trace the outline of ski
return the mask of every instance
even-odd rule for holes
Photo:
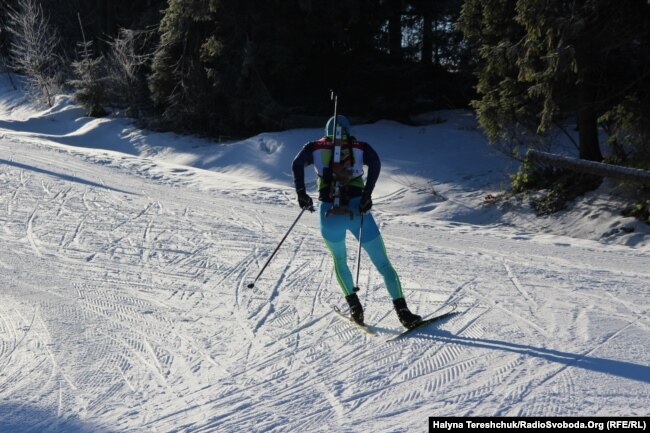
[[[394,341],[402,338],[430,324],[437,322],[454,314],[458,304],[452,304],[446,307],[446,311],[443,311],[444,307],[434,314],[434,315],[424,319],[412,328],[408,329],[397,335],[386,340],[387,341]]]
[[[337,315],[351,324],[355,327],[370,335],[375,336],[377,336],[377,333],[366,325],[361,325],[356,322],[348,315],[344,313],[337,307],[333,307],[333,310]]]

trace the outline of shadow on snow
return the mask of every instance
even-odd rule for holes
[[[66,419],[57,415],[56,411],[20,403],[0,403],[0,433],[14,433],[18,432],[23,433],[116,433],[116,430],[109,430],[89,422],[71,418]]]
[[[477,339],[466,337],[456,336],[447,331],[438,330],[429,332],[417,332],[419,336],[437,341],[471,347],[509,352],[538,358],[564,365],[563,369],[569,367],[576,367],[596,372],[608,374],[645,383],[650,383],[650,366],[637,364],[628,361],[600,358],[588,355],[588,351],[582,354],[577,354],[546,348],[539,348],[532,346],[496,340],[482,339]]]
[[[101,188],[121,193],[128,194],[133,194],[133,193],[108,186],[80,178],[75,176],[58,173],[40,168],[8,160],[0,159],[0,164],[7,165],[26,170],[30,170],[36,172],[60,178],[61,179],[67,181],[74,182],[94,187]]]

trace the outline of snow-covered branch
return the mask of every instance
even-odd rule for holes
[[[9,24],[8,29],[11,36],[10,50],[11,56],[11,65],[13,69],[25,74],[32,89],[43,97],[48,106],[52,106],[54,93],[60,81],[60,58],[57,53],[60,42],[60,38],[44,13],[41,5],[33,0],[18,0],[16,9],[9,8]]]
[[[532,161],[544,163],[553,166],[581,172],[593,174],[605,177],[615,178],[633,182],[637,182],[650,185],[650,171],[628,167],[619,166],[569,157],[535,150],[529,150],[526,157]]]

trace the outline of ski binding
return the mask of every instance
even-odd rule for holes
[[[394,341],[402,338],[430,324],[434,323],[451,316],[455,314],[455,311],[457,307],[457,304],[452,304],[447,307],[446,311],[438,310],[443,312],[434,313],[434,315],[424,319],[413,327],[406,330],[386,340],[387,341]]]
[[[347,321],[354,326],[366,333],[373,336],[376,336],[377,334],[374,330],[370,329],[367,325],[363,325],[359,324],[353,320],[350,316],[342,312],[337,306],[333,307],[333,311],[339,316]]]

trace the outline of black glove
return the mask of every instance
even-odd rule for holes
[[[362,213],[367,213],[372,208],[372,204],[371,193],[367,192],[364,192],[361,197],[360,203],[359,206],[359,211]]]
[[[308,210],[313,210],[313,201],[311,197],[303,190],[299,190],[298,192],[297,190],[299,206],[303,209]]]

